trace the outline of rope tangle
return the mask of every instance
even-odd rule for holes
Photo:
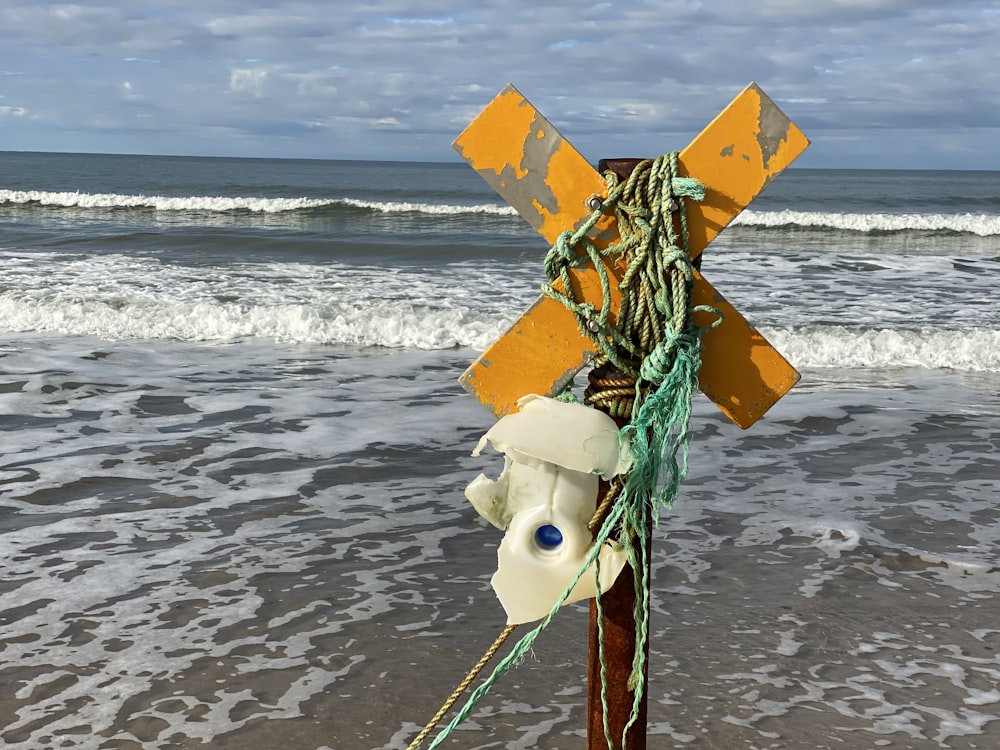
[[[723,322],[717,309],[692,305],[693,270],[690,258],[684,200],[704,200],[704,187],[694,179],[678,176],[677,152],[639,163],[623,183],[613,171],[605,174],[609,195],[576,231],[561,234],[545,258],[546,283],[542,291],[568,308],[576,318],[580,331],[592,341],[598,355],[583,402],[601,408],[626,426],[620,430],[631,446],[633,465],[626,476],[611,483],[590,524],[595,539],[584,565],[544,619],[519,639],[429,747],[434,750],[472,711],[490,688],[529,651],[535,639],[553,618],[585,571],[597,562],[600,549],[611,538],[627,551],[636,593],[636,650],[629,684],[634,696],[631,717],[622,734],[620,747],[625,750],[625,733],[637,719],[644,689],[650,601],[646,542],[660,510],[672,505],[687,470],[691,401],[697,385],[703,331],[694,323],[693,313],[703,310],[717,314],[709,329]],[[601,280],[602,300],[600,306],[574,298],[573,271],[584,264],[591,264]],[[600,250],[587,235],[607,211],[614,211],[621,240]],[[605,735],[610,750],[619,747],[609,728],[603,646],[600,652]],[[620,263],[625,269],[617,289],[622,298],[616,315],[612,311],[612,279],[607,263]],[[448,708],[449,702],[410,748],[414,748]],[[601,608],[600,592],[595,603]]]
[[[650,609],[648,539],[661,509],[672,505],[687,469],[691,399],[697,387],[702,332],[694,323],[691,297],[694,275],[689,253],[686,216],[682,208],[684,198],[703,200],[704,188],[696,181],[678,177],[676,152],[637,165],[619,192],[615,174],[608,173],[609,193],[617,198],[614,208],[622,241],[614,246],[626,267],[619,286],[622,297],[615,328],[627,345],[618,346],[618,337],[592,338],[600,354],[584,400],[626,423],[621,431],[631,444],[634,462],[614,503],[622,509],[617,541],[627,550],[635,592],[636,645],[628,688],[633,691],[633,706],[619,741],[624,749],[628,730],[638,720],[646,675],[645,661]],[[599,634],[605,738],[609,748],[617,747],[608,722],[607,691],[603,633]],[[596,600],[599,624],[604,621],[600,594]],[[722,321],[718,311],[713,327]]]

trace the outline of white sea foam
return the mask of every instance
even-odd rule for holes
[[[135,195],[127,194],[36,191],[0,190],[0,204],[36,204],[45,206],[94,209],[135,208],[152,209],[158,211],[177,211],[279,213],[332,206],[346,206],[386,213],[418,213],[436,215],[483,214],[502,215],[515,215],[515,211],[508,206],[495,204],[457,205],[396,201],[372,201],[348,198],[276,198],[254,197]]]
[[[321,310],[298,304],[277,306],[159,300],[146,302],[118,303],[56,299],[26,304],[24,298],[0,296],[0,320],[7,331],[60,333],[66,335],[89,335],[111,340],[134,339],[171,339],[187,341],[223,341],[259,337],[282,342],[338,344],[439,349],[461,346],[483,348],[503,331],[501,322],[484,317],[465,307],[437,309],[404,303],[345,305],[337,309]]]
[[[942,231],[968,233],[984,236],[1000,235],[1000,215],[963,213],[951,214],[929,214],[907,213],[902,214],[809,212],[788,210],[776,211],[763,211],[745,210],[734,220],[733,225],[764,227],[816,227],[868,233],[875,232],[921,231],[934,232]]]
[[[135,195],[108,193],[96,193],[0,190],[0,203],[15,204],[35,203],[46,206],[90,208],[147,208],[163,211],[228,211],[241,210],[272,213],[312,208],[331,204],[329,200],[301,198],[268,198],[248,197]]]
[[[160,211],[177,211],[277,213],[334,206],[346,206],[384,213],[415,213],[433,215],[481,214],[507,216],[517,215],[513,208],[503,203],[491,203],[470,205],[429,203],[406,201],[382,201],[353,198],[262,197],[254,196],[176,196],[108,193],[90,193],[74,191],[0,190],[0,204],[34,204],[56,207],[95,209],[124,208],[142,208]],[[899,214],[745,210],[734,219],[733,225],[773,228],[782,227],[828,228],[866,233],[911,231],[968,233],[986,237],[1000,235],[1000,215],[964,213],[905,213]]]
[[[1000,372],[1000,331],[985,329],[955,330],[937,330],[933,329],[907,330],[874,328],[854,329],[843,326],[813,326],[800,329],[784,328],[762,329],[767,338],[794,365],[802,367],[846,367],[859,368],[918,367],[986,372]]]
[[[0,252],[0,259],[7,260],[0,297],[0,330],[92,335],[114,340],[143,338],[197,341],[220,341],[258,337],[284,342],[352,344],[433,349],[461,346],[484,349],[538,296],[538,274],[531,264],[515,267],[489,260],[450,263],[433,273],[407,266],[390,268],[341,262],[247,262],[195,267],[154,256],[117,255],[67,256],[57,253]],[[972,301],[955,301],[936,326],[908,324],[919,313],[930,322],[937,310],[894,313],[896,302],[884,299],[876,314],[865,317],[844,299],[841,317],[856,316],[856,326],[809,323],[810,306],[800,312],[798,326],[759,326],[766,337],[796,367],[898,368],[912,367],[1000,373],[1000,331],[986,312],[975,318],[958,305],[974,306]],[[772,306],[773,288],[786,283],[782,280],[756,290],[756,296],[740,305]],[[974,296],[984,293],[982,284],[953,287]],[[953,318],[976,320],[979,326],[960,327],[949,325]],[[740,279],[719,273],[719,285],[730,285]],[[791,298],[801,306],[801,294]],[[948,270],[934,265],[940,275]],[[500,273],[506,283],[495,283]],[[775,314],[785,317],[782,306]]]
[[[8,288],[0,293],[0,330],[98,336],[107,339],[170,339],[190,341],[224,341],[257,337],[283,342],[344,344],[437,349],[464,346],[483,348],[503,330],[515,311],[526,306],[537,293],[531,286],[514,281],[505,289],[497,290],[490,269],[467,263],[461,268],[464,284],[442,296],[441,278],[415,270],[352,266],[336,263],[250,263],[197,270],[149,258],[132,258],[111,255],[65,259],[37,254],[8,270]]]
[[[516,212],[512,207],[505,205],[488,204],[464,205],[433,204],[406,202],[388,202],[368,201],[352,199],[344,199],[336,202],[346,205],[387,213],[419,213],[437,215],[477,214],[515,216]]]
[[[438,349],[465,346],[481,350],[502,333],[514,318],[514,311],[487,305],[477,306],[474,301],[440,302],[418,294],[413,301],[397,298],[382,299],[356,288],[338,295],[315,292],[302,299],[270,299],[263,289],[256,300],[245,289],[239,302],[220,301],[206,289],[200,299],[144,289],[129,295],[108,294],[89,298],[67,291],[45,295],[9,291],[0,295],[0,330],[90,335],[112,340],[133,339],[170,339],[190,341],[223,341],[258,337],[283,342],[341,344]],[[794,366],[869,368],[917,367],[982,372],[1000,372],[1000,330],[945,331],[937,330],[904,331],[881,329],[853,330],[839,325],[804,329],[762,329],[766,337]]]

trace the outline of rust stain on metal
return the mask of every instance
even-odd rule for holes
[[[499,178],[506,173],[516,180],[525,174],[520,164],[511,164],[507,156],[523,152],[523,144],[529,134],[534,116],[533,108],[524,106],[524,100],[513,86],[508,85],[493,101],[490,107],[483,110],[453,143],[453,147],[470,162],[471,166],[489,181],[488,172]],[[490,141],[496,147],[490,148],[486,146]]]

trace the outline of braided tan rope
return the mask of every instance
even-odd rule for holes
[[[440,709],[411,743],[406,750],[416,750],[447,713],[501,647],[504,642],[513,632],[517,626],[508,624],[476,664],[444,703]],[[589,531],[594,532],[602,525],[607,513],[621,489],[623,479],[619,476],[614,478],[610,484],[588,525]],[[628,393],[633,393],[635,389],[630,389]]]
[[[464,692],[493,657],[517,626],[513,625],[507,625],[497,638],[444,703],[440,709],[411,743],[406,750],[416,750]]]

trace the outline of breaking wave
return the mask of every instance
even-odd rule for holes
[[[820,228],[863,233],[918,232],[934,232],[967,233],[985,237],[1000,235],[1000,215],[962,213],[948,214],[936,214],[838,213],[793,211],[789,210],[765,212],[746,210],[734,220],[733,225],[763,228]]]
[[[488,215],[495,216],[514,216],[514,209],[504,204],[483,203],[468,205],[405,201],[383,201],[346,197],[173,196],[133,194],[0,190],[0,206],[45,207],[104,210],[111,209],[135,209],[168,212],[197,212],[220,213],[242,212],[272,214],[277,213],[357,210],[385,214],[408,213],[435,216]],[[787,210],[775,211],[745,210],[733,221],[733,225],[769,229],[791,228],[812,229],[820,228],[863,233],[926,232],[964,233],[981,236],[1000,236],[1000,215],[957,213],[917,214],[803,212]]]
[[[357,209],[380,213],[413,213],[435,215],[487,214],[492,215],[514,215],[514,210],[506,206],[488,204],[470,205],[458,205],[397,201],[374,201],[349,198],[264,197],[128,195],[130,194],[0,190],[0,205],[38,206],[82,209],[139,209],[169,212],[227,212],[280,213],[329,209]]]

